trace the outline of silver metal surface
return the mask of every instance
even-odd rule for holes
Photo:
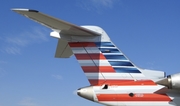
[[[180,88],[180,73],[179,73],[172,75],[168,75],[167,78],[162,79],[156,82],[158,84],[166,86],[170,89],[179,90]]]
[[[169,80],[171,84],[171,88],[174,89],[180,89],[180,73],[172,75],[171,74],[171,79],[169,79]]]
[[[87,87],[84,87],[77,90],[77,94],[82,97],[89,100],[94,101],[94,99],[93,94],[94,96],[93,87],[91,86]]]

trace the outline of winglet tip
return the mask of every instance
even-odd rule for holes
[[[10,10],[18,12],[19,11],[24,11],[35,12],[39,12],[39,11],[31,9],[27,9],[19,8],[13,8]]]

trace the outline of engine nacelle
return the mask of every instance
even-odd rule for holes
[[[167,86],[169,89],[180,89],[180,73],[172,75],[170,75],[166,76],[168,77],[156,82],[158,84]]]
[[[172,75],[169,75],[167,76],[169,84],[169,88],[172,89],[180,89],[180,73]]]

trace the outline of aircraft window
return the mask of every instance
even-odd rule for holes
[[[133,93],[129,93],[129,96],[132,97],[135,95]]]
[[[108,85],[106,83],[102,89],[108,89]]]

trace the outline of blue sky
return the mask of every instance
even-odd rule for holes
[[[102,27],[107,32],[111,39],[126,55],[131,60],[138,66],[143,68],[160,70],[164,71],[168,74],[178,73],[180,68],[179,62],[180,58],[180,50],[179,46],[180,42],[180,0],[48,0],[44,1],[30,0],[6,0],[1,1],[0,12],[0,81],[0,106],[102,106],[79,97],[75,93],[76,89],[89,85],[89,84],[74,56],[68,59],[62,59],[54,58],[55,49],[56,49],[57,40],[49,36],[51,30],[32,21],[22,16],[11,11],[10,8],[26,8],[35,9],[45,13],[72,23],[78,25],[96,25]]]

